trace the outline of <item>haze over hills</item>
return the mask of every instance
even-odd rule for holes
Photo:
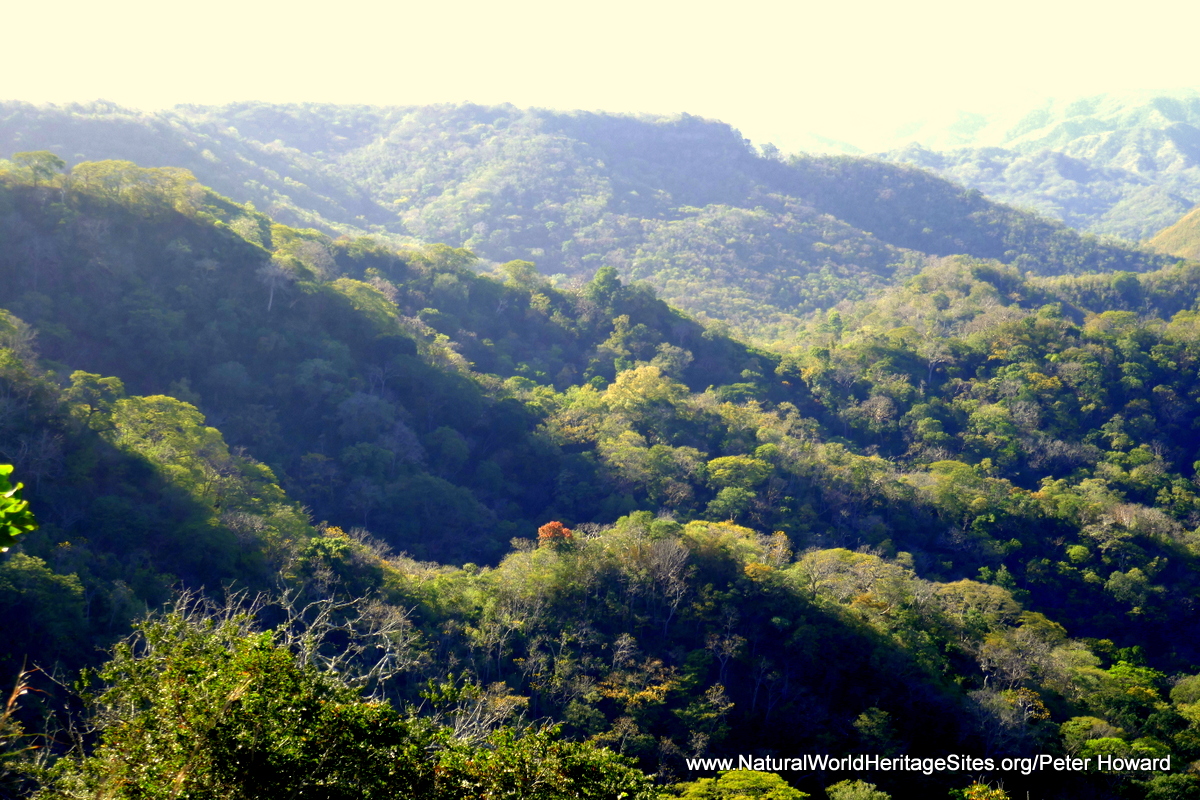
[[[916,144],[938,152],[965,147],[999,147],[1025,152],[1064,146],[1082,136],[1115,132],[1132,128],[1156,128],[1179,122],[1194,121],[1196,100],[1200,97],[1200,89],[1182,88],[1162,90],[1050,97],[1025,104],[1009,104],[998,109],[973,109],[943,110],[933,114],[879,126],[873,138],[845,142],[809,133],[813,143],[827,142],[834,146],[844,145],[860,152],[885,152]]]
[[[752,3],[732,9],[670,3],[340,3],[319,9],[229,0],[192,4],[119,1],[61,6],[9,2],[0,65],[8,97],[83,105],[0,104],[0,679],[12,682],[0,709],[0,800],[615,800],[1200,800],[1200,261],[1190,260],[1189,93],[1163,102],[1116,92],[1192,75],[1199,6],[1155,1],[1117,8],[1071,3]],[[920,143],[937,170],[869,155]],[[1065,98],[1002,116],[989,113],[1039,90]]]
[[[467,247],[489,261],[530,260],[544,273],[586,280],[602,265],[612,265],[626,279],[644,280],[679,307],[728,323],[765,341],[778,340],[797,330],[803,314],[882,289],[898,274],[909,274],[924,257],[962,253],[1014,263],[1037,273],[1153,269],[1166,262],[1157,256],[1085,237],[1033,215],[1013,210],[924,172],[867,159],[820,156],[785,158],[768,148],[758,153],[729,125],[693,117],[655,118],[470,106],[401,108],[246,104],[142,114],[107,106],[44,108],[9,104],[0,123],[0,148],[53,150],[66,159],[122,158],[144,165],[185,166],[216,189],[291,224],[310,225],[332,233],[375,233],[394,243],[441,242]]]
[[[1170,93],[1087,97],[1064,101],[1051,101],[1018,115],[961,114],[952,120],[921,125],[896,141],[882,157],[890,161],[915,164],[981,191],[999,201],[1039,211],[1079,229],[1141,241],[1170,224],[1200,202],[1200,95],[1193,89]]]

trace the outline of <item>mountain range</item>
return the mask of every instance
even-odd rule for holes
[[[398,109],[253,104],[142,114],[104,105],[55,108],[6,104],[0,134],[14,156],[0,163],[0,453],[36,521],[0,559],[0,668],[18,680],[0,719],[0,790],[12,796],[526,796],[820,796],[841,800],[920,796],[1193,799],[1200,789],[1200,561],[1200,262],[1080,232],[915,167],[862,157],[790,156],[751,146],[730,126],[693,117],[651,118],[466,106]],[[1171,759],[1172,770],[1022,773],[1018,770],[751,773],[697,760],[821,753],[914,757]],[[1164,251],[1192,242],[1186,218]]]
[[[1130,245],[1098,240],[1034,214],[1019,211],[922,170],[860,157],[794,156],[755,150],[729,125],[693,117],[656,118],[470,106],[405,108],[239,105],[142,114],[107,105],[46,107],[10,104],[0,107],[0,150],[51,150],[67,161],[113,159],[190,169],[202,182],[287,224],[314,227],[330,234],[373,234],[391,243],[442,242],[469,249],[489,261],[527,260],[564,283],[589,278],[601,264],[613,266],[625,280],[645,280],[664,299],[703,318],[724,322],[759,341],[780,341],[797,332],[802,316],[846,299],[859,299],[918,269],[924,258],[961,253],[1013,263],[1038,274],[1121,269],[1138,272],[1159,268],[1168,260]]]
[[[880,155],[888,161],[918,165],[1003,202],[1057,219],[1081,230],[1139,242],[1176,221],[1200,202],[1200,94],[1193,90],[1156,94],[1104,95],[1061,101],[1050,101],[1018,115],[961,114],[947,123],[921,126],[907,133],[907,142]]]

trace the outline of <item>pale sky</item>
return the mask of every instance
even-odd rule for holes
[[[729,122],[757,142],[774,141],[786,150],[810,131],[863,144],[905,122],[958,109],[988,113],[1044,98],[1200,86],[1194,61],[1200,3],[1145,0],[1140,3],[1016,0],[1000,4],[953,0],[707,3],[610,0],[598,3],[509,0],[416,3],[349,0],[319,4],[254,0],[25,2],[4,12],[5,44],[0,50],[0,99],[39,102],[85,101],[101,98],[144,110],[186,103],[212,104],[240,100],[398,104],[461,102],[663,114],[685,112]]]

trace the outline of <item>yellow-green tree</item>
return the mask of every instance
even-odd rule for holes
[[[675,795],[683,800],[802,800],[810,795],[790,786],[778,774],[748,770],[732,770],[723,773],[716,778],[702,778],[696,781],[680,784],[674,787]]]
[[[28,171],[36,188],[40,180],[49,180],[57,173],[65,169],[66,163],[52,152],[43,150],[15,153],[12,158],[13,162]]]

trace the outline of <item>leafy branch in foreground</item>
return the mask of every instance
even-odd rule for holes
[[[30,532],[37,529],[37,523],[29,507],[28,501],[21,499],[21,491],[25,485],[18,483],[14,484],[8,479],[13,470],[13,466],[0,464],[0,552],[6,552],[14,542],[17,535]]]

